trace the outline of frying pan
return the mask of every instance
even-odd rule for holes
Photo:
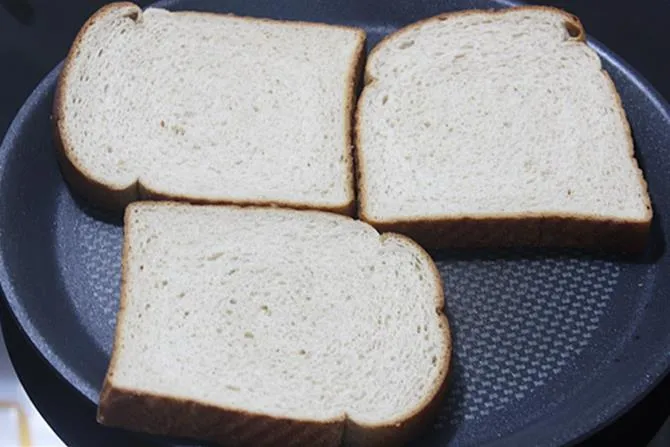
[[[645,254],[634,258],[556,250],[452,251],[432,252],[445,283],[446,307],[453,333],[454,349],[450,388],[435,422],[414,444],[428,446],[485,445],[561,445],[577,442],[623,413],[660,381],[670,368],[670,274],[670,258],[664,246],[670,220],[670,107],[640,75],[595,40],[588,43],[597,50],[620,93],[632,128],[637,156],[648,181],[655,214],[651,236]],[[121,216],[100,211],[72,195],[58,169],[51,133],[50,113],[59,65],[42,81],[21,109],[6,136],[0,152],[0,285],[15,320],[48,363],[82,395],[96,404],[111,350],[119,292],[122,231]],[[241,0],[172,0],[157,4],[168,9],[230,12],[251,16],[307,20],[363,26],[368,32],[368,49],[397,27],[447,10],[508,7],[512,2],[476,0],[417,0],[410,2],[388,2],[384,0],[249,1]],[[163,440],[167,446],[177,441]]]

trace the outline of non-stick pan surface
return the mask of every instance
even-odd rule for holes
[[[670,258],[664,246],[670,220],[670,108],[640,76],[604,47],[590,39],[620,91],[633,131],[637,155],[647,178],[655,212],[652,237],[645,255],[631,259],[558,251],[432,252],[443,276],[455,348],[449,391],[435,425],[416,441],[416,445],[559,445],[583,438],[625,411],[661,379],[670,365]],[[95,404],[110,355],[119,292],[122,228],[120,216],[101,212],[72,196],[58,169],[52,139],[50,114],[55,84],[60,67],[55,68],[36,89],[17,116],[4,141],[0,155],[0,284],[10,308],[26,335],[57,372]],[[271,0],[175,0],[158,4],[167,8],[227,12],[254,16],[318,21],[362,26],[369,32],[368,49],[398,26],[442,12],[461,9],[501,7],[509,4],[480,0],[416,0],[412,1],[358,0],[279,1]]]

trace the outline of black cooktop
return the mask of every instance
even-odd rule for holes
[[[96,0],[0,0],[0,59],[3,63],[0,73],[0,130],[3,136],[15,114],[38,82],[62,59],[83,22],[106,1]],[[533,2],[561,7],[579,16],[588,32],[623,58],[652,83],[661,94],[670,99],[670,28],[666,26],[670,18],[670,3],[658,0],[619,1],[609,0],[559,0]],[[68,445],[128,445],[122,431],[100,427],[95,421],[95,408],[58,377],[26,341],[0,300],[0,317],[6,343],[18,374],[30,396],[47,421]],[[586,446],[614,445],[620,443],[633,446],[646,446],[670,414],[670,378],[666,378],[662,384],[628,413],[581,445]],[[656,440],[655,446],[669,446],[670,439]],[[149,439],[140,441],[142,446],[152,445]],[[152,2],[137,0],[144,7]]]

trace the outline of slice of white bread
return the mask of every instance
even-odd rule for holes
[[[270,208],[178,204],[167,202],[137,202],[126,208],[121,302],[112,358],[100,399],[98,419],[101,423],[141,431],[210,440],[229,445],[276,446],[400,445],[432,418],[443,393],[450,359],[451,343],[440,276],[431,258],[415,243],[402,235],[380,234],[365,223],[331,213]]]
[[[119,208],[138,198],[170,198],[204,203],[278,204],[301,208],[313,208],[353,214],[355,203],[351,128],[356,84],[366,35],[361,29],[310,23],[277,21],[198,12],[174,12],[151,8],[144,11],[132,3],[115,3],[104,7],[90,18],[79,33],[64,64],[54,105],[55,125],[64,174],[74,189],[101,206]]]
[[[492,11],[469,11],[440,15],[409,26],[384,39],[370,54],[365,70],[366,84],[357,111],[357,159],[359,171],[359,216],[382,231],[397,231],[411,236],[426,247],[561,246],[636,251],[643,249],[653,215],[645,181],[635,159],[629,125],[613,82],[602,68],[598,55],[585,43],[585,32],[577,18],[556,8],[522,7]]]

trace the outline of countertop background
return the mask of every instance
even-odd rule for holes
[[[29,398],[16,376],[5,347],[2,334],[0,334],[0,446],[10,447],[15,446],[27,447],[38,446],[60,447],[65,445],[49,426]]]
[[[65,55],[79,28],[92,13],[107,2],[100,0],[0,0],[0,127],[0,136],[4,134],[15,114],[36,85]],[[68,445],[130,445],[122,432],[98,426],[94,420],[95,409],[57,376],[27,342],[4,307],[0,303],[0,321],[9,353],[25,389],[21,387],[8,360],[0,336],[0,401],[11,399],[17,402],[26,416],[33,445],[58,447],[62,444],[40,416],[35,406]],[[549,0],[529,3],[547,4],[563,8],[580,17],[588,33],[617,53],[645,77],[666,99],[670,99],[670,2],[665,0],[639,0],[635,2],[614,0]],[[658,430],[670,414],[670,379],[666,378],[660,386],[617,422],[586,442],[583,446],[623,444],[633,446],[670,447],[670,423],[666,423],[664,430]],[[18,413],[8,410],[3,414],[0,406],[0,445],[10,447],[13,433],[19,446]],[[148,439],[139,438],[133,441],[139,445],[152,445]],[[142,6],[149,5],[149,1],[136,1]],[[29,403],[28,394],[36,406]]]

